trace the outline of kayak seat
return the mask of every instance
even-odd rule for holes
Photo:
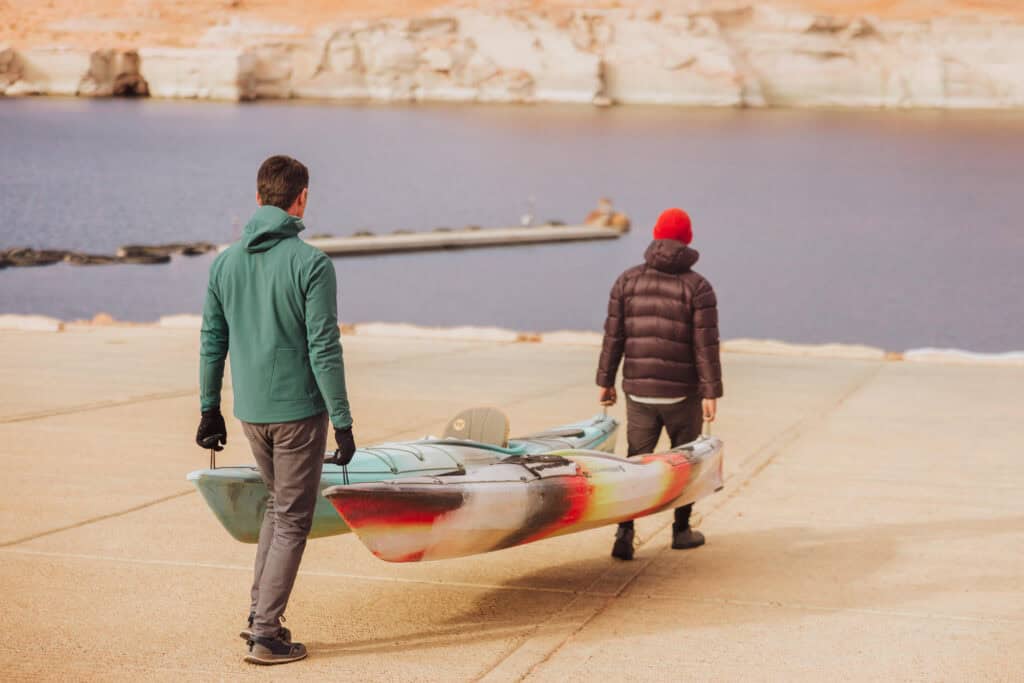
[[[453,439],[470,440],[499,447],[503,449],[508,448],[510,425],[507,415],[499,409],[491,407],[478,407],[465,410],[457,414],[448,424],[443,435],[443,439]]]

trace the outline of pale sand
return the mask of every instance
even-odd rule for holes
[[[183,478],[188,471],[205,466],[207,455],[192,444],[198,414],[196,330],[109,326],[70,326],[62,333],[0,331],[0,458],[5,496],[0,504],[0,575],[4,678],[212,680],[246,675],[333,680],[653,680],[1012,680],[1024,667],[1024,577],[1019,570],[1024,542],[1024,467],[1024,369],[734,354],[725,354],[726,396],[713,431],[727,442],[727,489],[697,507],[709,545],[692,552],[669,550],[668,513],[641,520],[637,561],[622,564],[608,558],[612,530],[602,529],[464,560],[398,566],[375,560],[352,535],[310,542],[287,622],[312,651],[308,661],[266,672],[244,665],[237,632],[245,617],[253,547],[233,542]],[[454,411],[482,402],[507,409],[518,433],[596,413],[593,346],[344,337],[358,441],[365,444],[438,432]],[[232,419],[224,464],[251,461],[238,424]]]

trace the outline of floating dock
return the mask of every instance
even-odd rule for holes
[[[624,233],[619,228],[587,225],[542,225],[529,227],[485,228],[470,228],[454,230],[437,230],[429,232],[400,233],[338,237],[312,237],[305,241],[332,256],[364,255],[446,249],[458,249],[611,239],[617,238]]]

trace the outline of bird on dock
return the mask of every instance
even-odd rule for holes
[[[534,218],[535,196],[530,196],[528,200],[528,208],[526,213],[521,216],[520,223],[522,227],[529,227],[533,224]]]

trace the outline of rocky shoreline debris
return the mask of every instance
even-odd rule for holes
[[[68,250],[38,249],[19,247],[0,251],[0,268],[9,267],[30,267],[50,265],[62,262],[77,266],[128,264],[159,264],[168,263],[173,255],[195,256],[216,250],[218,246],[207,242],[191,242],[189,243],[172,243],[160,245],[127,245],[120,248],[115,255],[93,254]]]

